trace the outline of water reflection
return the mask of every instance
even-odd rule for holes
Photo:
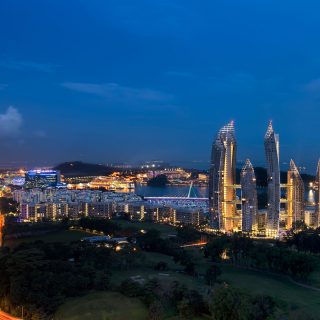
[[[190,186],[176,186],[156,187],[152,187],[144,185],[137,184],[135,189],[135,193],[142,196],[151,197],[187,197],[188,195]],[[190,197],[208,197],[208,189],[207,187],[203,187],[193,186],[191,192]]]

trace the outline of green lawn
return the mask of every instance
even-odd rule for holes
[[[291,282],[283,276],[272,276],[252,271],[235,268],[231,266],[222,266],[222,273],[221,280],[226,282],[247,292],[258,294],[266,294],[278,300],[286,303],[289,309],[296,309],[314,315],[320,315],[320,292],[319,292],[301,287]]]
[[[147,309],[142,302],[137,299],[132,298],[128,298],[118,293],[112,292],[104,292],[100,293],[93,293],[80,298],[71,299],[58,309],[54,318],[56,320],[110,320],[140,320],[147,319],[148,312]]]
[[[162,282],[166,283],[170,283],[176,280],[182,283],[189,288],[197,290],[201,292],[208,288],[205,284],[203,280],[198,280],[183,273],[178,272],[184,269],[180,264],[175,264],[172,257],[167,256],[162,254],[149,252],[145,254],[145,259],[142,263],[140,267],[128,270],[123,270],[113,271],[111,279],[112,284],[116,286],[120,284],[122,281],[131,277],[139,276],[146,281],[147,281],[153,278],[158,278]],[[153,268],[160,261],[167,263],[169,269],[165,271],[158,271]]]
[[[148,320],[148,311],[146,306],[139,300],[135,298],[129,298],[115,292],[100,292],[98,293],[92,293],[83,297],[71,299],[69,300],[58,309],[54,317],[54,320]],[[170,310],[165,310],[165,314],[163,319],[170,320],[181,320],[181,318],[177,316],[174,317],[170,316]],[[200,317],[192,318],[192,320],[205,320],[210,318],[205,316],[204,316]]]
[[[276,299],[277,301],[285,303],[289,309],[294,309],[314,315],[320,315],[320,292],[305,288],[293,283],[283,275],[275,276],[264,273],[237,268],[227,264],[225,265],[220,265],[222,270],[222,274],[219,280],[232,285],[246,292],[256,294],[263,294],[268,295]],[[197,269],[200,273],[204,273],[208,267],[213,263],[209,260],[204,258],[203,254],[199,249],[191,248],[189,250],[194,257],[194,260],[197,265]],[[314,278],[315,281],[320,279],[320,271],[317,271],[311,275],[310,282]],[[318,285],[316,283],[312,285]]]
[[[61,231],[51,232],[46,234],[29,237],[16,239],[10,239],[5,241],[4,245],[13,248],[21,244],[22,243],[28,243],[40,240],[40,241],[49,242],[67,242],[77,241],[83,238],[83,237],[92,236],[92,235],[85,232],[72,230],[63,230]]]
[[[285,309],[289,311],[316,316],[320,315],[320,293],[316,291],[298,286],[283,276],[274,276],[258,272],[236,268],[230,265],[222,265],[222,274],[220,278],[220,282],[225,282],[250,294],[264,294],[273,297]],[[158,253],[145,253],[145,258],[139,267],[127,271],[123,270],[113,271],[111,279],[112,284],[116,286],[120,284],[122,280],[135,276],[139,276],[146,281],[152,278],[157,278],[164,283],[170,283],[175,280],[183,284],[190,289],[197,290],[207,297],[208,286],[204,285],[204,278],[197,279],[179,272],[183,267],[174,263],[172,258]],[[88,303],[84,302],[87,298],[79,298],[70,302],[62,306],[56,316],[62,315],[60,319],[72,320],[83,319],[90,319],[90,312],[95,312],[91,319],[103,320],[108,319],[110,316],[107,310],[110,306],[101,301],[111,293],[105,293],[101,294],[92,294],[88,296]],[[206,269],[212,262],[204,258],[202,253],[197,249],[192,250],[197,269],[200,273],[204,273]],[[161,261],[166,262],[168,266],[168,271],[161,272],[154,270],[155,264]],[[111,315],[113,319],[145,319],[142,317],[138,318],[121,315],[117,318],[117,310],[111,311],[116,313]],[[141,312],[141,305],[138,305],[136,313]],[[138,301],[133,300],[133,305]],[[127,302],[129,298],[124,298]]]
[[[320,288],[320,266],[318,263],[318,267],[316,271],[312,273],[309,279],[308,278],[308,282],[311,284],[309,285],[315,286],[319,288]]]

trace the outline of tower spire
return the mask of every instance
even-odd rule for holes
[[[274,132],[272,119],[271,121],[270,119],[269,123],[266,134],[265,133],[265,138],[269,138]]]

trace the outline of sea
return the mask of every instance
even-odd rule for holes
[[[153,187],[145,185],[137,184],[135,188],[135,193],[142,196],[147,197],[187,197],[189,193],[190,187],[191,186],[173,186],[157,187]],[[190,194],[190,197],[198,197],[196,198],[208,197],[208,187],[206,187],[192,186]]]
[[[147,197],[187,197],[189,193],[190,186],[177,186],[171,185],[163,187],[153,187],[141,184],[137,184],[135,189],[135,193],[142,196]],[[190,197],[202,198],[203,197],[208,197],[208,187],[204,186],[200,187],[198,186],[193,186],[190,193]],[[312,190],[306,188],[305,193],[305,200],[310,203],[315,202],[315,192]],[[259,188],[257,193],[267,192],[267,188]],[[285,197],[285,193],[283,193],[281,197]],[[238,197],[241,195],[237,193]]]

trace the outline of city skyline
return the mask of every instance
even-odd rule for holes
[[[62,319],[66,320],[229,319],[271,320],[318,319],[320,312],[320,141],[317,137],[320,115],[320,41],[319,1],[193,0],[27,0],[1,0],[0,8],[0,320]]]
[[[93,1],[89,4],[70,1],[48,1],[44,4],[33,1],[26,3],[19,1],[1,2],[0,7],[0,33],[2,41],[0,61],[0,144],[2,151],[1,164],[23,162],[33,164],[56,164],[60,162],[79,160],[90,162],[123,162],[136,163],[144,160],[161,159],[173,163],[199,161],[209,163],[209,150],[214,132],[230,119],[236,120],[239,149],[238,159],[244,161],[248,157],[257,166],[265,166],[262,142],[266,120],[273,119],[282,140],[282,160],[289,163],[291,156],[300,165],[306,166],[309,173],[316,171],[315,164],[319,158],[320,142],[314,139],[314,133],[320,113],[318,106],[320,82],[319,44],[315,41],[320,25],[315,13],[317,4],[310,5],[292,1],[290,7],[273,1],[266,6],[250,1],[242,3],[229,1],[239,14],[231,17],[229,7],[206,0],[200,4],[189,1],[144,1],[133,5],[129,0],[116,3]],[[294,17],[307,18],[308,23],[297,23]],[[283,22],[282,13],[286,13],[287,21]],[[254,9],[256,15],[251,15],[249,8]],[[256,25],[254,33],[248,26]]]
[[[208,178],[208,200],[210,220],[210,228],[228,233],[241,231],[250,234],[263,234],[268,237],[276,238],[285,231],[295,228],[306,221],[312,225],[318,226],[319,208],[319,164],[319,160],[314,183],[309,181],[309,188],[315,192],[315,199],[310,198],[306,201],[305,197],[306,183],[301,177],[300,172],[293,159],[290,160],[286,181],[282,181],[280,166],[280,139],[273,127],[272,121],[270,121],[265,134],[264,141],[266,163],[265,192],[265,203],[263,207],[261,196],[259,205],[255,170],[249,158],[240,171],[240,184],[237,180],[236,175],[237,143],[234,120],[220,128],[212,144],[211,161]],[[308,210],[305,210],[307,204]]]

